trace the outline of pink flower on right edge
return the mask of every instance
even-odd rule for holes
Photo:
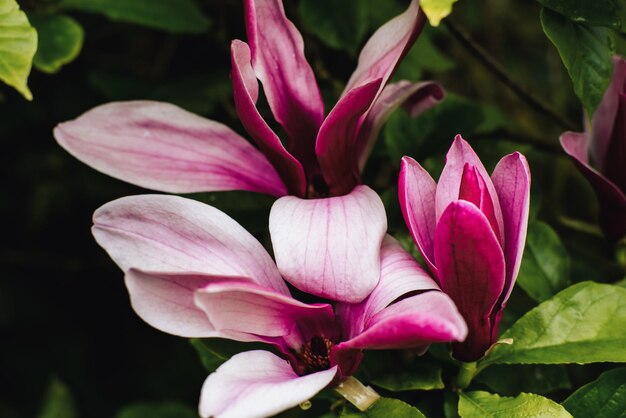
[[[600,104],[592,117],[590,129],[583,133],[569,132],[563,133],[560,138],[561,145],[593,187],[599,200],[600,210],[600,224],[605,235],[610,241],[617,241],[626,236],[626,82],[626,59],[617,56],[613,58],[614,67],[613,78]]]
[[[525,157],[517,152],[507,155],[501,159],[490,177],[473,148],[458,134],[446,157],[446,164],[437,184],[423,167],[410,157],[403,157],[399,182],[399,198],[404,218],[413,239],[441,288],[455,303],[468,325],[469,333],[465,342],[453,344],[453,354],[456,359],[467,362],[479,360],[497,339],[499,323],[519,270],[527,231],[530,194],[530,171]]]

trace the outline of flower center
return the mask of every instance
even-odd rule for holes
[[[303,362],[306,373],[312,373],[329,369],[330,367],[330,360],[329,356],[331,348],[335,345],[333,342],[325,337],[315,336],[308,342],[303,345],[300,355],[302,362]]]

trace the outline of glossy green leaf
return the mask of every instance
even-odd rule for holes
[[[543,8],[541,12],[541,21],[544,32],[557,49],[572,81],[574,91],[581,101],[588,115],[593,114],[611,80],[613,66],[611,58],[614,51],[614,44],[610,30],[605,28],[588,26],[584,24],[576,23],[553,11]]]
[[[373,379],[369,382],[374,385],[390,391],[430,390],[443,389],[444,385],[442,378],[442,372],[440,368],[434,367],[428,367],[424,366],[415,370],[384,374]]]
[[[605,26],[617,29],[624,29],[624,17],[626,17],[626,3],[621,0],[537,0],[543,6],[561,14],[573,21],[596,26]]]
[[[494,365],[481,372],[474,380],[485,385],[493,391],[501,395],[510,396],[515,396],[522,392],[532,392],[538,394],[546,394],[558,389],[569,389],[571,384],[564,365]],[[514,380],[510,376],[515,376]]]
[[[49,73],[54,73],[60,70],[62,66],[74,60],[80,52],[83,44],[84,36],[84,31],[81,25],[72,18],[64,15],[50,15],[42,16],[32,15],[28,17],[37,31],[39,42],[37,50],[33,60],[33,64],[38,70]]]
[[[202,12],[193,0],[62,0],[60,4],[62,8],[100,14],[104,15],[113,20],[125,22],[177,33],[200,33],[206,31],[209,27],[210,21]]]
[[[592,282],[581,282],[562,291],[549,300],[541,304],[527,313],[502,335],[501,338],[513,338],[513,344],[509,345],[501,344],[494,348],[490,355],[479,364],[479,369],[495,363],[515,364],[557,364],[574,363],[583,364],[595,362],[626,362],[626,289],[620,287]]]
[[[460,393],[460,399],[458,408],[459,414],[462,418],[526,418],[530,417],[537,418],[566,418],[571,416],[562,406],[551,400],[535,394],[523,393],[516,397],[501,397],[497,395],[482,391]]]
[[[422,0],[420,6],[421,6],[429,21],[432,26],[438,26],[441,20],[448,16],[452,11],[453,4],[459,0]]]
[[[539,303],[548,299],[569,285],[570,261],[568,253],[555,231],[547,223],[536,221],[529,226],[524,255],[517,281],[520,287],[532,298]]]
[[[240,342],[218,338],[214,338],[202,339],[194,338],[189,341],[195,349],[203,365],[208,372],[213,372],[222,364],[234,355],[244,351],[267,348],[267,346],[262,344],[248,343]]]
[[[27,86],[27,79],[31,69],[33,58],[37,49],[37,32],[30,24],[24,12],[20,10],[18,4],[13,0],[0,0],[0,52],[0,80],[14,88],[28,100],[32,100],[32,94]]]
[[[575,418],[584,418],[588,417],[601,418],[622,418],[626,417],[626,367],[623,367],[605,372],[596,380],[580,388],[566,399],[562,404]]]
[[[364,412],[355,412],[352,410],[345,412],[340,416],[343,418],[387,418],[391,417],[398,418],[425,418],[425,416],[416,408],[400,400],[391,398],[386,398],[382,397],[368,409]]]
[[[346,51],[355,54],[368,29],[369,23],[369,2],[365,0],[344,0],[340,1],[332,0],[304,0],[299,3],[299,13],[305,28],[316,36],[329,47]]]
[[[197,418],[197,411],[189,406],[183,404],[172,402],[162,402],[158,403],[137,403],[126,407],[119,411],[114,418]]]
[[[78,417],[73,398],[69,389],[63,382],[56,378],[52,378],[49,382],[42,409],[37,418],[74,418]]]

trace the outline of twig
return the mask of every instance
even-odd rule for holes
[[[566,155],[559,145],[542,141],[541,140],[532,138],[526,135],[520,134],[504,129],[497,129],[489,132],[478,132],[469,136],[472,140],[495,139],[503,139],[501,138],[509,139],[517,143],[530,145],[536,149],[552,154]]]
[[[474,40],[467,32],[450,17],[447,17],[444,22],[450,33],[462,44],[491,72],[504,84],[523,100],[538,112],[549,117],[555,122],[565,129],[570,130],[577,130],[576,125],[558,113],[528,91],[508,75],[504,66],[486,51],[478,44]]]

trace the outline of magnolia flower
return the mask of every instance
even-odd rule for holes
[[[403,157],[399,182],[399,198],[404,218],[414,241],[443,291],[452,298],[467,323],[469,330],[468,338],[462,343],[453,344],[454,355],[458,360],[471,361],[479,359],[496,340],[500,320],[518,273],[525,241],[529,209],[530,173],[525,157],[516,152],[501,159],[490,177],[469,144],[458,134],[447,155],[446,164],[437,184],[417,162],[408,157]]]
[[[282,197],[273,206],[270,216],[270,231],[276,264],[260,243],[232,219],[213,207],[177,196],[149,195],[126,197],[106,204],[95,212],[93,232],[96,239],[123,271],[133,308],[142,319],[159,330],[183,337],[217,337],[267,343],[277,354],[266,351],[249,351],[234,356],[207,378],[201,393],[200,414],[204,417],[259,417],[272,415],[305,401],[327,386],[337,384],[357,370],[364,349],[416,348],[424,351],[431,342],[461,341],[467,334],[466,325],[450,299],[400,245],[390,236],[385,236],[386,219],[382,203],[377,195],[365,186],[358,186],[348,195],[324,199],[305,200],[294,197]],[[292,296],[284,280],[304,292],[339,302],[303,303]],[[300,212],[313,212],[318,222],[300,222]]]
[[[563,148],[594,188],[600,204],[600,223],[605,234],[609,239],[616,241],[626,236],[626,79],[626,60],[616,56],[613,60],[614,66],[613,79],[592,118],[590,128],[584,133],[566,132],[561,135],[560,141]]]
[[[173,193],[184,193],[229,190],[246,190],[278,196],[293,195],[301,197],[334,196],[347,193],[360,182],[360,174],[382,125],[394,109],[402,104],[413,117],[443,98],[443,90],[431,82],[414,84],[406,81],[386,85],[391,75],[422,29],[425,19],[417,0],[413,0],[407,10],[378,29],[361,51],[357,66],[335,107],[324,118],[324,105],[312,70],[305,57],[302,36],[286,16],[281,0],[245,0],[245,16],[249,45],[236,39],[231,43],[232,77],[236,109],[242,123],[258,149],[232,130],[220,123],[202,118],[170,104],[148,101],[117,102],[96,107],[76,119],[56,126],[54,134],[60,145],[77,158],[105,174],[146,188]],[[259,87],[257,79],[261,81],[268,102],[275,119],[284,129],[287,139],[286,148],[256,108]]]

